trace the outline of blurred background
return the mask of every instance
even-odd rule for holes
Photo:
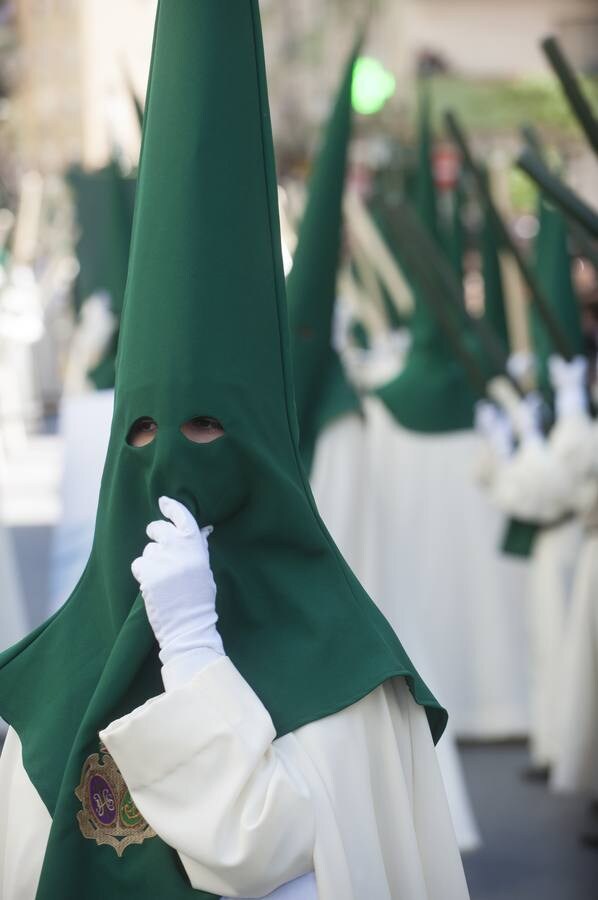
[[[111,410],[118,317],[124,286],[155,6],[154,0],[0,0],[0,536],[0,650],[12,643],[61,605],[82,571],[89,545]],[[443,116],[450,108],[466,129],[471,150],[487,172],[494,203],[518,252],[536,264],[542,225],[537,184],[516,164],[524,146],[535,145],[553,172],[598,218],[598,159],[540,44],[552,34],[574,69],[593,113],[598,117],[598,3],[585,0],[374,0],[366,39],[354,75],[352,98],[354,118],[348,178],[351,188],[370,210],[411,197],[421,160],[422,83],[429,103],[429,160],[440,217],[446,222],[459,218],[460,245],[458,270],[468,316],[483,319],[490,289],[479,239],[484,227],[484,206],[475,198],[461,152]],[[475,838],[464,841],[464,858],[473,900],[589,900],[598,896],[598,789],[556,790],[549,777],[553,760],[529,758],[529,720],[523,716],[499,729],[455,728],[459,755],[473,814]],[[261,0],[269,85],[280,186],[285,261],[290,269],[310,171],[365,4],[356,0]],[[593,372],[598,341],[598,233],[573,222],[568,239],[571,284],[581,321],[584,353]],[[526,282],[511,256],[500,260],[508,322],[508,350],[523,366],[517,377],[533,379],[523,364],[533,353],[533,327],[526,312]],[[533,642],[533,620],[521,613],[521,649]],[[528,676],[522,673],[519,688],[524,707],[529,701]],[[365,353],[373,344],[352,334],[353,349]],[[496,238],[497,255],[505,257],[504,238]],[[558,643],[548,665],[557,668]],[[230,61],[222,57],[222,79]],[[360,290],[368,293],[367,275]]]

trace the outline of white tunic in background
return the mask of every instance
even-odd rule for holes
[[[528,638],[525,604],[526,566],[499,553],[505,521],[475,482],[473,474],[481,440],[474,432],[458,432],[445,435],[423,435],[401,428],[379,399],[370,397],[365,403],[368,421],[368,472],[372,477],[367,494],[365,535],[368,543],[365,584],[399,634],[421,676],[450,712],[452,726],[457,736],[489,740],[527,733],[529,727]]]
[[[0,521],[0,576],[1,580],[0,597],[0,652],[12,646],[25,636],[30,629],[30,624],[26,608],[16,561],[14,548],[11,534]],[[6,732],[6,724],[0,718],[0,739]]]
[[[558,789],[571,790],[588,785],[593,780],[598,790],[595,760],[598,749],[598,716],[595,712],[598,695],[598,646],[596,627],[595,593],[598,582],[592,558],[592,528],[598,528],[598,485],[595,480],[596,430],[587,415],[575,410],[559,419],[546,442],[534,440],[524,444],[498,472],[493,493],[504,508],[525,520],[548,522],[578,513],[580,520],[544,529],[537,538],[533,552],[529,590],[532,661],[532,713],[531,750],[534,764],[555,766],[553,782]],[[582,525],[587,534],[582,539]]]
[[[87,563],[92,546],[100,487],[110,432],[114,401],[114,390],[101,390],[64,397],[61,404],[59,425],[64,447],[64,458],[61,491],[62,509],[60,518],[53,535],[50,569],[50,596],[48,616],[59,609],[68,598],[78,581]]]
[[[594,797],[598,797],[598,501],[585,510],[583,521],[585,529],[575,573],[570,613],[563,639],[563,647],[557,663],[560,687],[555,705],[558,731],[558,755],[552,773],[551,785],[555,790],[563,792],[587,792]],[[598,484],[588,485],[595,495],[598,491]]]
[[[11,534],[0,521],[0,577],[1,581],[0,596],[0,652],[11,646],[25,636],[29,628],[29,624],[16,561],[14,548]]]
[[[318,510],[345,559],[371,596],[376,601],[375,584],[369,585],[364,554],[365,544],[364,531],[367,482],[366,469],[366,419],[355,412],[338,418],[324,430],[317,443],[312,472],[311,483]],[[436,749],[459,847],[463,851],[471,851],[480,845],[480,838],[468,794],[454,737],[450,725]],[[386,537],[384,547],[391,560],[395,557],[394,535],[390,532]],[[400,630],[399,639],[404,640]],[[405,649],[410,652],[408,643]]]
[[[275,900],[467,900],[468,893],[424,709],[416,705],[402,679],[384,684],[355,705],[276,740],[271,720],[262,704],[225,657],[204,669],[190,684],[157,697],[101,733],[141,813],[162,838],[177,851],[193,886],[229,897],[262,897],[273,891]],[[3,900],[33,900],[52,821],[24,771],[17,736],[11,731],[0,764],[0,790],[6,801],[0,807],[0,895]]]
[[[556,698],[560,695],[563,674],[561,666],[555,662],[561,657],[571,604],[572,591],[576,565],[578,560],[582,535],[579,520],[573,519],[559,525],[542,529],[536,538],[530,562],[528,593],[531,653],[530,657],[531,705],[530,750],[533,765],[540,767],[552,765],[559,754],[559,738],[557,722]]]

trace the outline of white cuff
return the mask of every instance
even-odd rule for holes
[[[166,692],[170,692],[189,683],[208,666],[219,659],[224,658],[224,650],[220,652],[212,647],[200,647],[177,654],[164,663],[161,672],[162,678]]]

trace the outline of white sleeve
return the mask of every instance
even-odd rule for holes
[[[276,741],[274,728],[266,709],[226,656],[205,668],[191,683],[153,699],[129,715],[111,724],[100,736],[116,762],[140,812],[161,838],[178,852],[193,887],[216,894],[233,897],[262,897],[284,884],[314,869],[315,814],[310,789],[300,770],[303,751],[293,734]]]
[[[23,767],[21,743],[16,733],[10,728],[0,759],[0,895],[3,900],[28,900],[35,897],[51,827],[51,817]]]

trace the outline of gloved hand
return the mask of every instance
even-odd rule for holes
[[[216,627],[217,615],[215,606],[216,587],[209,561],[208,538],[212,531],[211,526],[200,530],[192,514],[179,502],[166,496],[159,499],[160,510],[168,521],[160,520],[149,523],[147,533],[152,540],[145,548],[142,556],[134,560],[131,567],[134,577],[139,581],[149,621],[159,644],[165,687],[169,690],[192,679],[202,668],[224,653],[222,642]]]
[[[555,400],[557,421],[567,417],[580,416],[587,417],[588,409],[586,386],[587,360],[579,355],[569,362],[558,356],[551,356],[549,362],[549,370],[551,382],[555,392]]]
[[[521,399],[513,413],[513,426],[522,444],[538,443],[542,443],[544,439],[541,429],[541,423],[542,401],[540,395],[535,392],[529,392]]]
[[[512,433],[509,418],[494,404],[485,400],[480,400],[475,406],[475,423],[476,429],[488,442],[499,459],[505,459],[510,456],[512,449]]]
[[[510,355],[507,361],[507,370],[510,376],[520,384],[531,378],[535,371],[536,363],[533,354],[523,351],[516,351]]]

